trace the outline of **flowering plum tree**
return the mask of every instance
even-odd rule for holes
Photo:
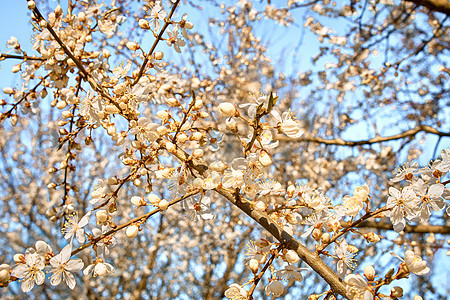
[[[11,37],[0,57],[1,63],[16,62],[11,71],[21,80],[14,86],[3,86],[0,120],[1,173],[0,282],[3,298],[140,299],[246,299],[283,297],[289,299],[383,299],[444,297],[447,287],[442,285],[439,263],[446,259],[450,192],[448,174],[450,167],[448,85],[450,74],[448,55],[450,3],[438,0],[258,1],[203,1],[157,0],[135,1],[60,1],[26,0],[34,33],[29,48],[23,45],[24,37]]]

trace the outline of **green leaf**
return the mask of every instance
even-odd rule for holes
[[[268,109],[267,113],[269,113],[275,105],[277,103],[278,97],[279,96],[273,97],[273,93],[271,91],[269,98],[268,105]]]

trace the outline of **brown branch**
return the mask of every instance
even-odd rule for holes
[[[80,60],[74,56],[72,52],[67,47],[54,30],[49,22],[45,20],[45,19],[37,8],[34,8],[33,11],[38,20],[44,20],[46,25],[47,29],[63,50],[65,54],[71,58],[78,68],[82,74],[83,78],[89,83],[92,88],[104,97],[110,101],[117,107],[118,107],[121,112],[122,110],[114,100],[111,97],[95,80],[86,70]]]
[[[388,210],[390,209],[386,207],[383,207],[373,212],[369,212],[367,213],[359,219],[349,224],[341,231],[332,237],[327,243],[323,243],[321,246],[317,247],[317,248],[320,254],[326,247],[334,242],[340,237],[345,234],[353,228],[364,222],[366,220],[370,218]]]
[[[25,61],[28,60],[37,60],[41,61],[45,60],[45,59],[41,57],[31,56],[23,55],[19,55],[1,54],[0,52],[0,61],[5,59],[8,58],[17,59],[21,59]]]
[[[445,234],[450,235],[450,226],[442,225],[409,225],[407,224],[403,230],[403,232],[408,233],[428,233]],[[367,220],[355,226],[359,228],[365,227],[363,228],[373,228],[385,230],[394,230],[392,224],[383,222],[377,222],[374,220]],[[341,224],[346,227],[348,226],[345,221],[345,224]]]
[[[144,72],[145,68],[150,56],[151,56],[157,45],[162,38],[163,33],[164,33],[168,26],[171,22],[170,20],[174,13],[176,8],[181,0],[177,0],[173,5],[170,12],[168,17],[164,20],[165,22],[163,27],[157,37],[150,50],[145,57],[138,74],[132,84],[133,87],[139,81],[142,76]]]
[[[186,122],[189,116],[189,114],[192,110],[195,105],[196,99],[195,93],[194,90],[191,90],[192,97],[192,101],[188,108],[189,109],[185,112],[184,113],[183,119],[179,124],[177,127],[177,129],[172,139],[172,143],[176,143],[176,139],[178,134],[180,133],[181,129]],[[182,109],[184,110],[183,106]]]
[[[337,293],[346,298],[346,285],[332,269],[323,261],[321,259],[318,254],[310,251],[302,244],[285,231],[275,222],[268,216],[262,212],[252,209],[250,204],[246,201],[242,201],[240,194],[233,194],[222,188],[218,188],[214,190],[219,193],[249,216],[268,231],[271,235],[281,243],[285,243],[289,249],[296,251],[300,258],[307,264],[321,277],[329,284],[333,292]]]
[[[161,209],[156,209],[154,210],[149,212],[141,216],[135,218],[127,222],[122,224],[111,230],[93,239],[89,242],[80,246],[80,247],[71,252],[71,256],[75,255],[84,249],[85,249],[95,244],[100,241],[100,240],[117,232],[120,230],[125,228],[134,223],[139,222],[139,221],[144,222],[151,216],[161,211],[159,210]],[[194,190],[170,202],[169,203],[168,207],[169,207],[181,201],[198,193],[198,191]]]
[[[253,294],[258,284],[261,280],[264,274],[270,265],[272,265],[273,261],[277,256],[284,246],[282,243],[275,251],[272,255],[268,262],[266,262],[266,263],[258,275],[255,274],[254,281],[252,285],[252,286],[248,292],[249,296],[248,300],[253,300]]]
[[[4,119],[2,118],[7,118],[11,116],[12,112],[17,109],[18,105],[27,98],[30,94],[35,92],[36,90],[44,81],[46,79],[50,76],[50,73],[47,74],[47,75],[39,79],[41,80],[31,89],[21,97],[21,99],[16,102],[12,104],[12,108],[7,111],[1,115],[0,113],[0,121]]]
[[[440,136],[450,136],[450,132],[445,132],[439,131],[431,126],[423,125],[419,125],[414,128],[401,133],[400,134],[384,137],[379,136],[371,139],[366,140],[354,141],[347,141],[340,138],[332,139],[324,139],[319,137],[307,136],[295,139],[283,136],[276,137],[276,140],[287,142],[311,142],[328,145],[348,146],[352,147],[362,145],[369,145],[383,142],[387,141],[396,140],[409,137],[414,137],[417,133],[422,132],[434,134]]]
[[[306,263],[321,277],[329,284],[333,292],[337,293],[346,298],[346,285],[338,275],[326,264],[322,261],[318,254],[310,251],[302,244],[295,239],[268,216],[264,213],[253,209],[252,208],[249,202],[241,197],[238,188],[234,194],[219,186],[214,190],[240,209],[264,228],[276,239],[281,243],[286,244],[287,248],[296,251],[300,258]],[[189,167],[194,169],[201,175],[206,177],[209,171],[207,167],[197,160],[191,159],[189,155],[181,149],[177,147],[175,151],[172,154]],[[168,140],[161,138],[156,141],[159,143],[160,147],[165,149]]]
[[[434,11],[441,12],[449,16],[450,16],[450,1],[448,0],[405,0],[408,2],[412,2],[418,5],[424,6],[428,8],[429,10]]]

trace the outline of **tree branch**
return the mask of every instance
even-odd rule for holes
[[[286,244],[288,248],[296,251],[300,258],[307,264],[321,277],[328,283],[333,291],[346,298],[346,285],[332,269],[321,259],[317,253],[312,252],[285,231],[275,222],[268,216],[262,212],[252,209],[250,205],[247,201],[242,201],[240,194],[234,195],[222,188],[218,188],[214,190],[219,193],[249,216],[268,231],[272,236],[280,242]]]
[[[237,189],[235,195],[219,186],[214,190],[240,209],[264,228],[276,239],[281,243],[287,244],[287,248],[296,251],[300,258],[306,263],[321,277],[327,282],[335,293],[347,298],[346,285],[342,280],[328,265],[323,262],[318,254],[310,251],[302,244],[285,231],[275,222],[268,216],[262,212],[252,209],[250,203],[243,198]],[[195,170],[202,176],[206,177],[209,172],[208,168],[201,161],[193,159],[184,151],[180,148],[176,147],[175,151],[170,152],[189,167]],[[166,149],[167,140],[163,138],[157,140],[161,148]]]
[[[330,145],[348,146],[352,147],[362,145],[369,145],[373,144],[387,141],[396,140],[408,137],[413,137],[420,132],[424,132],[434,134],[440,136],[450,136],[450,132],[442,132],[430,126],[424,125],[419,125],[414,128],[401,133],[400,134],[384,137],[379,136],[371,139],[366,140],[354,141],[346,141],[340,138],[332,139],[325,139],[317,137],[309,136],[293,139],[288,137],[282,136],[277,137],[276,140],[287,142],[312,142],[321,144]]]
[[[409,233],[430,233],[445,234],[450,235],[450,226],[442,225],[409,225],[407,224],[402,232]],[[387,230],[394,230],[392,224],[383,222],[377,222],[373,220],[367,220],[355,226],[359,228],[365,227],[368,228],[373,228]],[[342,226],[348,226],[346,224]]]
[[[450,16],[450,1],[448,0],[406,0],[406,1],[415,3],[416,4],[427,7],[429,10],[436,11],[444,13],[449,16]]]

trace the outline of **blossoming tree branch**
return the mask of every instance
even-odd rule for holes
[[[213,1],[67,1],[56,6],[51,1],[26,1],[33,30],[30,48],[22,44],[25,37],[9,37],[6,51],[0,53],[0,63],[15,62],[11,70],[20,83],[5,87],[0,101],[2,198],[0,286],[5,297],[49,297],[153,299],[246,299],[290,296],[300,299],[388,299],[438,297],[446,293],[446,287],[432,281],[448,248],[449,227],[446,222],[450,213],[450,163],[448,97],[449,66],[445,51],[449,41],[448,5],[440,1],[280,1],[233,1],[224,4]]]

